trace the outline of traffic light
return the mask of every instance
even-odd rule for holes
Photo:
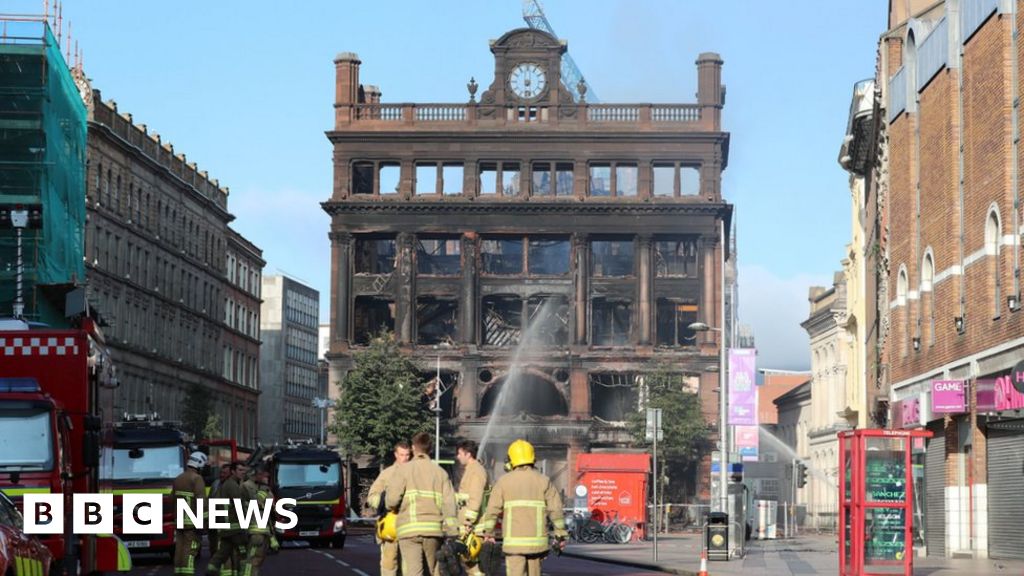
[[[796,471],[797,484],[798,488],[802,488],[806,486],[807,482],[807,469],[806,464],[801,461],[798,461]]]

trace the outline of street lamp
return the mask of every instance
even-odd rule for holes
[[[314,397],[312,401],[313,406],[319,409],[320,417],[320,445],[325,445],[325,440],[324,435],[325,431],[324,418],[325,410],[333,404],[329,398]]]
[[[437,354],[436,367],[436,377],[434,389],[434,395],[433,408],[435,415],[435,462],[440,460],[440,426],[441,404],[441,397],[446,390],[442,389],[441,370],[441,350],[451,348],[450,344],[445,342],[433,347]]]
[[[720,380],[719,393],[720,412],[719,425],[719,434],[721,439],[720,462],[720,478],[719,495],[721,502],[721,511],[726,513],[728,498],[728,477],[727,466],[729,450],[727,420],[727,386],[726,361],[726,349],[723,341],[720,345],[720,359],[719,376]],[[697,332],[712,331],[722,333],[721,329],[712,327],[702,322],[694,322],[687,327],[691,330]]]

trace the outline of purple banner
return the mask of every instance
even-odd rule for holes
[[[994,379],[980,379],[976,381],[976,410],[980,413],[998,411],[996,400],[996,385],[997,381]]]
[[[735,426],[758,426],[756,379],[756,349],[729,349],[728,396],[728,424]]]
[[[991,380],[977,380],[977,412],[994,412],[1006,410],[1017,410],[1024,409],[1024,394],[1018,391],[1014,385],[1015,377],[1011,374]]]
[[[962,413],[966,411],[966,382],[962,380],[933,380],[931,384],[932,408],[933,414],[951,414]]]

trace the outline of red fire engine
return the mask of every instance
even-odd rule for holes
[[[127,549],[116,536],[76,536],[71,533],[72,493],[97,493],[102,416],[112,414],[112,390],[117,384],[109,354],[103,345],[101,333],[90,318],[82,319],[80,329],[60,330],[30,330],[26,323],[18,320],[0,320],[0,442],[0,489],[18,503],[25,493],[59,493],[65,497],[65,532],[61,535],[45,535],[41,539],[57,561],[63,561],[66,573],[129,571],[132,565]]]

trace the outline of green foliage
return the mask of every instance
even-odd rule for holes
[[[331,429],[337,435],[344,450],[351,455],[373,455],[382,459],[393,451],[394,444],[400,440],[409,440],[416,432],[433,430],[433,415],[427,407],[424,395],[424,385],[415,366],[399,349],[390,333],[381,333],[373,338],[368,348],[354,354],[354,367],[340,385],[341,397]]]
[[[206,422],[203,428],[202,435],[202,439],[215,439],[223,437],[223,433],[221,429],[221,425],[220,416],[216,414],[209,414]]]
[[[182,423],[184,430],[198,440],[207,438],[206,433],[207,425],[213,415],[211,406],[212,400],[212,393],[200,383],[194,381],[187,390],[183,408]]]
[[[694,485],[696,472],[701,459],[710,449],[709,428],[702,414],[699,396],[686,390],[680,374],[670,372],[667,367],[657,366],[653,371],[645,375],[643,397],[646,401],[646,407],[630,415],[628,420],[635,446],[647,448],[653,444],[645,438],[646,422],[646,408],[660,408],[662,412],[663,439],[658,442],[659,466],[663,466],[665,475],[672,480],[671,487],[678,497],[685,497]]]

